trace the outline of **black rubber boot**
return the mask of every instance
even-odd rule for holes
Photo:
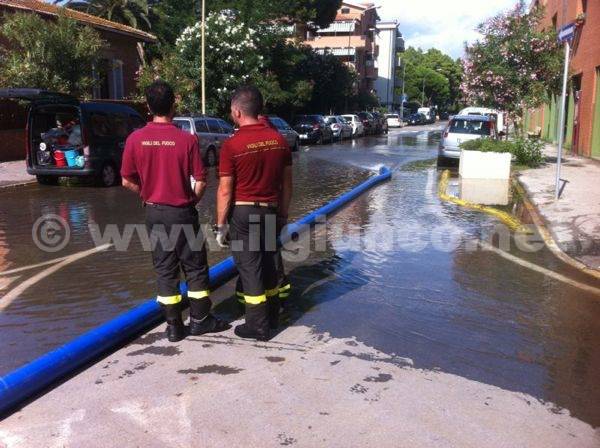
[[[272,297],[269,297],[267,302],[268,304],[268,313],[269,327],[273,330],[277,330],[279,326],[280,308],[280,299],[277,295]]]
[[[266,302],[256,305],[246,304],[245,323],[236,327],[233,332],[239,337],[247,339],[255,339],[261,341],[268,341],[270,338],[270,334],[268,312],[268,305]]]
[[[181,313],[181,304],[175,304],[173,305],[162,305],[165,316],[167,323],[166,335],[169,342],[178,342],[185,338],[185,329],[182,318]]]
[[[224,331],[230,328],[228,324],[209,313],[212,305],[211,299],[203,298],[205,299],[190,299],[190,320],[189,331],[191,336],[198,336],[209,333],[215,333]]]

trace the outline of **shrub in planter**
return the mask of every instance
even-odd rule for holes
[[[510,152],[514,157],[517,164],[532,167],[538,167],[543,161],[543,155],[542,151],[544,143],[538,140],[518,138],[514,141],[510,141],[486,139],[478,139],[465,142],[460,145],[461,149],[474,151],[503,153],[504,152]]]
[[[460,145],[461,149],[474,151],[487,152],[494,152],[499,153],[508,152],[512,153],[513,149],[513,144],[510,142],[502,140],[482,139],[477,139],[464,142]]]

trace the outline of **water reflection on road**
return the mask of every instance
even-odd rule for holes
[[[394,132],[387,136],[322,147],[305,148],[295,158],[296,184],[295,217],[316,208],[367,177],[372,169],[385,165],[394,169],[394,179],[364,195],[330,219],[326,250],[312,255],[306,262],[287,264],[294,284],[292,321],[338,337],[353,337],[382,351],[413,359],[416,367],[441,370],[511,390],[522,391],[570,410],[574,415],[596,426],[600,425],[600,389],[596,387],[600,364],[600,297],[518,265],[489,251],[473,250],[475,241],[488,238],[496,223],[491,217],[440,202],[436,194],[438,174],[433,162],[439,132]],[[135,247],[127,253],[102,252],[56,273],[30,288],[0,316],[0,326],[5,343],[0,350],[0,374],[154,294],[149,256]],[[30,187],[1,193],[3,206],[0,218],[0,261],[3,271],[57,257],[41,253],[31,243],[31,225],[45,210],[61,215],[73,225],[73,243],[67,248],[72,253],[92,247],[86,224],[142,222],[143,212],[135,198],[119,189],[63,188]],[[591,280],[572,272],[546,250],[523,255],[511,245],[513,255],[593,285]],[[0,295],[22,281],[0,276]],[[207,201],[202,207],[204,222],[212,222],[213,204]],[[447,241],[444,234],[460,235],[457,240]],[[226,254],[211,254],[213,263]],[[207,197],[215,197],[213,184]]]

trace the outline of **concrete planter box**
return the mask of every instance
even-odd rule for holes
[[[460,177],[466,179],[495,179],[508,180],[510,177],[512,155],[509,153],[498,153],[490,152],[470,151],[461,150],[459,171]]]

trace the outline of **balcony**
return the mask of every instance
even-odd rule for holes
[[[361,49],[366,47],[366,38],[363,36],[353,36],[317,36],[316,38],[305,41],[305,43],[315,49],[324,48],[347,48],[349,47],[357,49]]]
[[[317,34],[337,34],[341,33],[343,34],[354,33],[356,28],[356,21],[334,21],[329,27],[317,30]]]

